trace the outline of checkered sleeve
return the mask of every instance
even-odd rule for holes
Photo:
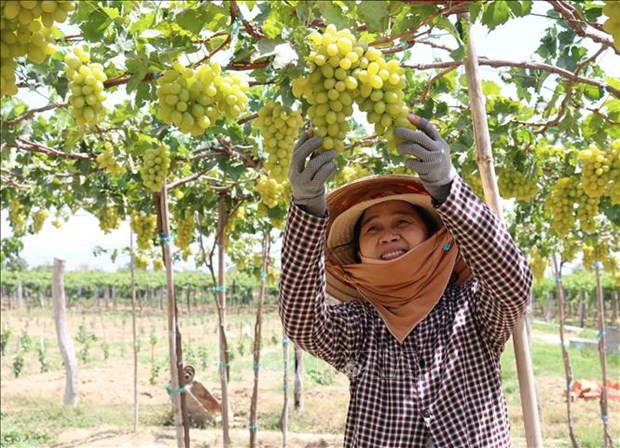
[[[331,305],[326,304],[324,260],[323,256],[327,219],[314,216],[303,211],[293,203],[290,207],[282,247],[278,310],[287,336],[305,351],[323,359],[339,370],[343,370],[359,351],[363,333],[365,317],[361,307],[354,303],[346,303]]]
[[[526,259],[517,247],[501,220],[491,211],[489,207],[476,196],[471,189],[458,175],[453,182],[449,196],[437,209],[444,223],[453,236],[465,261],[472,271],[478,283],[472,306],[477,323],[487,337],[493,349],[501,351],[510,336],[514,324],[524,312],[530,293],[532,279],[531,270]]]

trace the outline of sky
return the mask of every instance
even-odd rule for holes
[[[52,264],[54,258],[65,259],[67,271],[78,270],[86,267],[97,270],[114,271],[128,264],[128,257],[121,254],[114,264],[108,255],[94,256],[95,247],[100,246],[110,250],[119,249],[119,254],[122,249],[129,246],[130,231],[128,222],[124,222],[120,228],[106,235],[99,229],[98,220],[82,210],[74,215],[59,229],[52,226],[49,217],[40,233],[23,237],[24,249],[21,255],[28,263],[30,267]],[[491,32],[480,26],[474,26],[473,32],[479,57],[516,61],[527,61],[539,45],[542,32],[549,25],[549,20],[543,17],[530,16],[526,18],[513,20]],[[607,51],[600,63],[610,75],[620,76],[618,57]],[[416,62],[432,61],[436,51],[425,45],[419,45],[414,48]],[[32,93],[19,93],[32,108],[47,104],[47,99]],[[0,232],[3,237],[10,235],[11,229],[6,220],[7,214],[4,210],[0,216]],[[494,79],[496,70],[482,65],[479,69],[482,79]],[[175,270],[195,269],[193,262],[175,264]],[[539,2],[545,6],[539,10],[542,15],[548,8],[548,2]],[[445,52],[440,50],[437,56],[445,57]],[[272,250],[272,255],[276,255],[277,243]]]

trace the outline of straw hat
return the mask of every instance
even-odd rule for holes
[[[415,206],[425,210],[429,218],[436,222],[438,227],[442,227],[443,223],[431,203],[431,197],[424,187],[419,178],[405,175],[377,175],[363,178],[352,182],[334,190],[327,195],[327,206],[329,217],[326,246],[326,263],[327,293],[339,300],[346,301],[361,298],[357,290],[334,272],[333,265],[344,265],[357,263],[352,243],[354,236],[354,227],[364,211],[369,207],[385,201],[400,200],[408,202]]]

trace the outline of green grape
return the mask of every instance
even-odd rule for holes
[[[99,220],[99,226],[102,231],[106,234],[110,233],[111,231],[120,227],[121,222],[121,218],[118,213],[118,208],[114,205],[109,204],[103,207],[97,211],[96,215]]]
[[[11,0],[4,0],[0,2],[3,16],[7,19],[15,21],[20,24],[26,26],[38,19],[48,28],[52,27],[54,22],[62,23],[66,20],[69,13],[75,9],[75,7],[72,1],[64,0],[53,1],[49,0],[27,0],[23,1]]]
[[[152,264],[153,270],[158,272],[159,271],[163,270],[164,267],[164,263],[161,257],[157,257],[152,260]]]
[[[314,31],[309,37],[311,51],[306,60],[311,72],[306,76],[292,82],[293,94],[299,98],[305,98],[310,105],[308,115],[312,123],[314,134],[323,138],[323,143],[318,152],[333,149],[339,152],[344,151],[344,140],[349,129],[346,119],[353,114],[353,103],[359,94],[358,83],[353,74],[360,64],[360,58],[366,49],[366,44],[358,41],[348,28],[338,31],[334,25],[330,23],[323,34]]]
[[[170,161],[168,154],[168,149],[164,146],[160,146],[149,150],[144,154],[143,164],[140,170],[141,175],[144,185],[153,191],[159,191],[164,186],[168,172]]]
[[[270,208],[276,207],[279,203],[283,202],[287,199],[288,181],[281,183],[278,182],[274,179],[264,175],[262,175],[258,178],[256,189],[260,194],[263,204]]]
[[[620,139],[617,139],[612,142],[608,151],[608,159],[611,159],[609,175],[609,181],[605,193],[610,197],[611,205],[616,205],[620,204]]]
[[[594,143],[588,148],[578,152],[578,158],[581,163],[582,181],[583,188],[587,195],[593,198],[599,198],[608,191],[608,185],[613,179],[612,174],[618,175],[618,169],[612,170],[614,163],[614,152],[611,147],[607,150],[601,150]],[[620,153],[615,151],[616,160]],[[617,161],[615,165],[620,165]]]
[[[155,236],[157,224],[157,219],[156,215],[141,215],[138,211],[132,212],[130,224],[132,229],[137,236],[137,245],[140,250],[149,250],[153,244],[153,239]]]
[[[106,141],[104,144],[104,151],[96,157],[100,167],[107,170],[110,174],[115,175],[121,174],[125,172],[125,168],[118,163],[114,155],[114,151],[113,147],[111,143]]]
[[[548,262],[539,252],[537,247],[535,247],[530,251],[529,263],[532,269],[533,275],[535,280],[539,282],[544,280],[546,270],[548,266]]]
[[[556,184],[551,189],[551,191],[546,200],[546,206],[550,210],[552,218],[552,226],[559,236],[562,237],[566,235],[572,226],[575,220],[574,206],[576,202],[577,188],[577,181],[572,178],[566,177],[558,180]]]
[[[134,264],[136,269],[141,270],[146,270],[150,262],[149,256],[143,253],[138,253],[134,258]]]
[[[539,190],[538,183],[538,177],[534,175],[527,175],[518,170],[513,166],[505,166],[499,173],[498,184],[499,191],[502,197],[506,199],[513,198],[523,201],[529,201],[536,196]]]
[[[335,186],[340,186],[349,183],[353,181],[370,175],[371,174],[369,170],[362,166],[356,165],[346,165],[336,173],[336,175],[333,179]]]
[[[595,258],[594,251],[594,247],[586,244],[584,244],[582,248],[582,264],[584,268],[589,269],[593,269],[594,265]]]
[[[102,103],[106,99],[106,95],[104,91],[104,82],[108,79],[101,64],[95,63],[89,64],[90,59],[90,55],[84,48],[77,46],[72,53],[66,54],[64,60],[67,65],[65,69],[67,76],[70,80],[68,86],[71,93],[68,100],[71,105],[71,115],[75,118],[78,125],[83,126],[90,124],[97,124],[101,116],[105,113],[105,109]]]
[[[293,147],[303,125],[303,120],[299,111],[289,113],[284,110],[281,105],[269,100],[258,112],[258,117],[254,123],[259,130],[263,140],[263,147],[267,155],[264,165],[270,176],[274,178],[278,183],[282,183],[286,181],[292,153]]]
[[[158,79],[156,92],[159,102],[160,119],[166,123],[175,125],[181,132],[197,136],[202,134],[209,128],[223,115],[229,119],[236,119],[245,108],[248,100],[246,93],[250,85],[238,74],[222,75],[220,66],[216,63],[207,63],[194,70],[183,66],[176,60],[170,69],[166,70]]]
[[[25,224],[25,216],[22,204],[20,202],[16,197],[12,197],[9,201],[9,221],[13,227],[13,231],[15,235],[20,236],[24,234],[26,229]]]
[[[193,240],[195,227],[195,222],[193,214],[190,212],[186,212],[183,217],[177,217],[177,223],[176,234],[174,240],[175,245],[180,249],[182,258],[185,262],[193,252],[190,246]]]
[[[33,213],[33,233],[37,233],[40,232],[48,216],[48,211],[44,209],[41,209]]]

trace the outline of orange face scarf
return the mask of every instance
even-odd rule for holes
[[[449,284],[460,285],[472,277],[471,272],[462,259],[452,237],[445,228],[442,228],[426,240],[400,257],[387,261],[372,260],[361,264],[335,265],[330,266],[336,276],[355,287],[364,298],[373,304],[383,319],[390,332],[402,343],[420,321],[425,318],[438,301]]]

